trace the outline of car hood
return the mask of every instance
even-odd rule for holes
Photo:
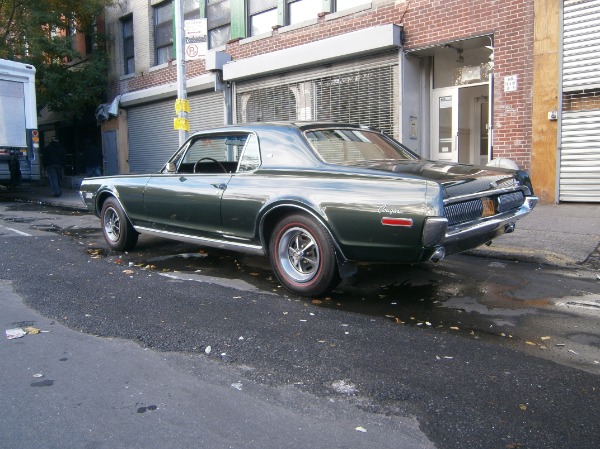
[[[440,183],[443,189],[445,198],[449,198],[480,193],[490,190],[517,188],[521,186],[526,186],[531,189],[529,179],[525,172],[495,167],[466,165],[439,161],[420,160],[416,161],[366,161],[352,164],[353,167],[360,167],[365,169],[389,172],[413,176]]]

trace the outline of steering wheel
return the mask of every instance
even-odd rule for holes
[[[208,157],[204,157],[200,159],[194,164],[193,171],[194,174],[197,173],[197,168],[199,163],[204,160],[208,160],[218,164],[223,171],[224,173],[228,173],[227,169],[224,167],[222,163],[218,161],[213,158]]]

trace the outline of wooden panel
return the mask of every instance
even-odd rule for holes
[[[535,193],[540,197],[540,201],[546,203],[554,203],[558,201],[556,193],[558,134],[558,122],[548,120],[548,111],[558,111],[559,76],[558,57],[559,15],[559,0],[536,0],[534,5],[535,11],[534,40],[534,65],[532,131],[532,164],[531,175]]]

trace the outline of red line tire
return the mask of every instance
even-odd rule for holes
[[[339,283],[339,277],[334,246],[331,236],[321,223],[307,214],[299,213],[285,217],[278,222],[274,229],[270,239],[269,254],[273,269],[280,282],[291,292],[304,296],[319,296],[325,294]]]

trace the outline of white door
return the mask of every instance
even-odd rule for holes
[[[453,162],[458,162],[459,150],[459,116],[458,89],[454,87],[433,90],[432,94],[431,117],[431,159]]]

